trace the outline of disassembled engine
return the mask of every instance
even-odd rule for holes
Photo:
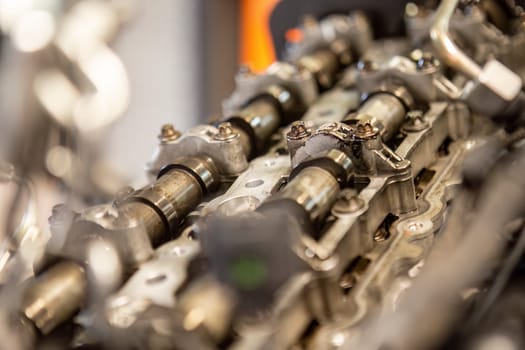
[[[181,349],[522,349],[525,345],[525,310],[517,272],[525,244],[522,221],[525,205],[525,151],[524,146],[525,98],[520,74],[525,60],[525,27],[517,5],[506,3],[505,29],[494,20],[493,1],[477,3],[442,0],[437,7],[407,4],[405,10],[406,37],[375,40],[366,11],[307,18],[301,26],[302,40],[288,44],[286,60],[276,62],[261,74],[242,66],[236,78],[236,90],[224,103],[222,120],[181,133],[171,125],[162,126],[157,149],[146,169],[152,183],[140,189],[123,188],[111,203],[95,206],[78,213],[63,205],[55,207],[49,220],[52,234],[43,258],[35,261],[34,277],[23,283],[10,283],[22,270],[19,260],[10,258],[3,276],[6,286],[2,297],[11,302],[2,320],[19,340],[20,349],[53,345],[64,348]]]

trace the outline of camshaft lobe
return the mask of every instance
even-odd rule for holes
[[[177,164],[167,166],[160,172],[158,180],[133,194],[122,204],[120,208],[142,221],[149,237],[154,245],[169,237],[169,233],[175,231],[183,219],[202,199],[205,194],[212,191],[217,187],[219,180],[219,174],[212,159],[205,156],[181,159]]]
[[[308,71],[313,74],[320,88],[324,90],[330,88],[333,84],[336,74],[341,67],[341,65],[336,54],[332,51],[328,49],[321,49],[313,52],[298,59],[297,64],[299,67]]]
[[[169,168],[162,172],[158,180],[134,194],[122,203],[119,208],[135,219],[141,221],[145,230],[154,245],[169,237],[170,232],[176,229],[181,220],[201,201],[203,195],[209,190],[213,190],[218,183],[218,173],[211,159],[207,157],[194,157],[181,160],[175,167]],[[67,259],[52,266],[42,274],[25,290],[23,299],[22,312],[42,333],[46,334],[52,331],[56,326],[72,317],[82,306],[86,302],[88,281],[85,269],[80,264]]]
[[[32,282],[26,290],[22,300],[22,312],[34,325],[41,332],[45,334],[49,333],[58,325],[71,317],[80,307],[83,303],[87,295],[87,278],[85,269],[73,262],[69,261],[63,261],[56,264]]]

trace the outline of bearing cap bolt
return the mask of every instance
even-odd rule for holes
[[[161,129],[161,132],[159,136],[159,140],[162,142],[166,142],[173,141],[179,138],[181,134],[180,132],[176,130],[172,124],[164,124]]]
[[[421,71],[431,69],[437,65],[436,61],[433,55],[427,52],[428,53],[423,53],[421,57],[417,60],[417,69]]]
[[[372,138],[378,135],[378,129],[373,126],[370,122],[371,121],[360,121],[356,126],[356,128],[357,136],[361,138]]]
[[[290,130],[287,134],[287,138],[293,140],[301,139],[310,135],[311,133],[309,129],[308,129],[303,121],[296,121],[292,123]]]
[[[229,122],[224,122],[218,125],[218,131],[216,135],[214,137],[215,140],[224,141],[229,140],[234,138],[238,135],[237,134],[234,130]]]
[[[427,122],[423,119],[423,112],[419,110],[412,110],[407,113],[407,120],[404,126],[403,125],[403,130],[410,132],[415,132],[420,131],[424,129],[428,126]]]

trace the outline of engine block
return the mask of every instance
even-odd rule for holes
[[[157,149],[146,167],[151,183],[139,189],[123,188],[112,202],[92,207],[78,213],[65,206],[56,206],[50,218],[52,238],[29,283],[12,288],[22,293],[10,316],[29,349],[60,331],[68,335],[68,348],[181,349],[436,349],[450,341],[453,326],[474,297],[482,298],[494,279],[485,276],[511,253],[516,232],[522,225],[523,203],[509,209],[510,203],[522,203],[523,138],[524,104],[521,73],[525,48],[523,23],[510,34],[491,23],[488,9],[474,2],[443,0],[436,8],[408,3],[405,12],[406,37],[375,39],[366,11],[307,19],[299,28],[303,40],[288,45],[286,60],[275,62],[260,74],[242,66],[236,78],[236,91],[224,102],[222,120],[181,132],[170,125],[162,126]],[[498,199],[490,196],[497,187]]]

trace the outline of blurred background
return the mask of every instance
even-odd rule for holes
[[[250,64],[253,69],[260,70],[267,66],[274,58],[268,26],[268,17],[277,0],[225,0],[217,1],[195,0],[0,0],[0,197],[0,228],[11,233],[24,214],[30,225],[45,229],[53,205],[66,202],[75,208],[108,200],[123,185],[142,186],[146,183],[145,165],[154,152],[162,125],[169,123],[181,132],[221,114],[221,101],[233,91],[235,74],[240,63]]]
[[[99,142],[104,157],[130,182],[143,181],[144,165],[154,149],[161,124],[173,123],[177,129],[184,130],[204,120],[209,116],[220,112],[220,101],[232,91],[234,74],[239,60],[239,10],[242,4],[235,0],[207,1],[157,0],[155,1],[123,1],[127,7],[121,12],[128,11],[108,45],[120,58],[125,68],[129,82],[129,96],[127,108],[108,128]],[[2,41],[0,73],[0,147],[2,158],[16,162],[21,158],[34,158],[36,154],[22,154],[38,150],[27,150],[19,144],[28,144],[20,136],[34,138],[42,136],[35,134],[36,130],[28,130],[28,105],[34,104],[26,90],[32,90],[35,73],[43,63],[41,48],[21,48],[15,38],[4,31],[5,36]],[[7,15],[16,16],[16,12],[55,11],[58,21],[64,15],[59,8],[72,1],[49,1],[1,0],[2,23],[8,22]],[[35,36],[30,30],[41,31],[33,20],[34,28],[26,29],[28,36]],[[23,13],[18,21],[24,22]]]

